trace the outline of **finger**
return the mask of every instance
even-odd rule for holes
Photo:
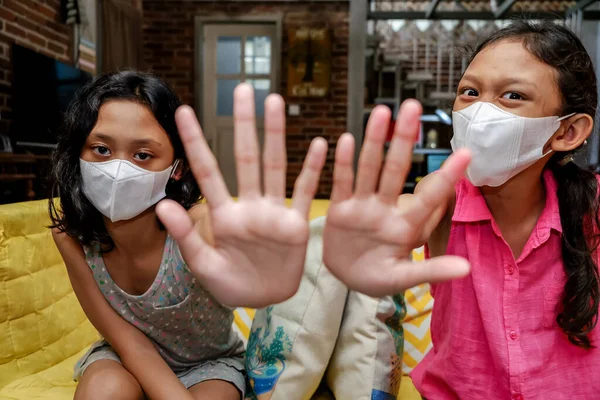
[[[339,139],[336,148],[333,178],[333,185],[330,199],[332,203],[340,202],[348,199],[352,196],[354,176],[353,165],[354,151],[354,139],[352,135],[348,133],[344,133]]]
[[[284,203],[286,184],[286,174],[287,158],[285,144],[285,103],[281,96],[275,94],[268,96],[265,102],[265,142],[263,155],[264,175],[264,189],[265,195],[274,199],[278,202]]]
[[[383,147],[388,131],[391,116],[391,112],[387,106],[378,106],[372,111],[368,121],[365,136],[365,141],[361,150],[359,158],[355,194],[358,197],[365,197],[374,193],[378,183],[383,155]]]
[[[327,142],[322,138],[317,138],[312,141],[307,155],[304,161],[302,169],[295,183],[293,192],[292,207],[301,213],[307,220],[308,218],[311,203],[317,191],[320,175],[326,159],[327,153]]]
[[[194,228],[194,224],[187,211],[179,204],[171,200],[163,200],[157,204],[156,209],[157,215],[173,239],[177,242],[182,255],[191,268],[198,274],[203,277],[207,272],[203,270],[204,266],[211,265],[210,259],[212,256],[213,249],[204,241],[200,235]],[[193,261],[203,259],[206,262],[198,263]]]
[[[415,193],[414,197],[413,206],[409,212],[404,213],[404,217],[415,226],[423,224],[439,207],[443,206],[454,193],[457,182],[462,178],[471,159],[471,154],[469,150],[465,149],[461,149],[449,157],[442,166],[441,169],[428,176],[426,185],[420,185],[419,191]]]
[[[422,108],[419,102],[414,100],[407,100],[402,105],[399,112],[391,144],[386,156],[386,160],[384,164],[379,187],[379,195],[381,200],[389,204],[394,204],[402,191],[407,175],[411,168],[412,164],[412,154],[420,123],[420,118],[422,114]]]
[[[416,263],[409,263],[403,262],[388,272],[380,291],[379,295],[390,295],[403,292],[405,290],[423,283],[437,283],[463,277],[469,274],[470,270],[470,264],[466,259],[454,256],[442,256]],[[389,286],[386,287],[386,281]]]
[[[187,158],[194,176],[207,200],[210,207],[214,208],[230,201],[232,201],[217,162],[205,139],[204,135],[193,110],[187,106],[180,106],[176,112],[175,117],[179,133],[184,146]]]
[[[239,198],[250,197],[257,197],[261,195],[260,182],[259,148],[256,130],[254,95],[253,87],[245,82],[236,87],[234,94],[234,149],[236,164],[238,191]]]

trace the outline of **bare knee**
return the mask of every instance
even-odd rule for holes
[[[86,369],[78,385],[75,395],[74,400],[142,400],[145,398],[141,387],[133,375],[126,370],[122,365],[117,362],[110,360],[101,360],[93,363]]]
[[[202,382],[190,388],[189,390],[195,400],[238,400],[241,398],[241,394],[237,388],[231,383],[220,380],[210,380],[208,381]]]

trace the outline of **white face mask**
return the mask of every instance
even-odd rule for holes
[[[80,159],[80,166],[83,182],[83,192],[96,209],[113,222],[130,219],[140,214],[161,200],[166,196],[165,191],[167,183],[176,167],[178,162],[163,171],[157,172],[145,170],[126,160],[117,159],[105,162],[88,162]]]
[[[543,153],[544,146],[560,127],[560,121],[575,114],[571,114],[560,118],[555,116],[540,118],[528,118],[515,115],[487,102],[478,102],[460,111],[453,113],[453,121],[454,135],[451,142],[453,151],[462,148],[468,148],[472,153],[473,159],[467,170],[467,176],[473,185],[495,187],[500,186],[548,154]]]

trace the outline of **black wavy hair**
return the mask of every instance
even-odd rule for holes
[[[52,156],[52,168],[50,174],[50,189],[49,213],[52,223],[49,227],[66,233],[86,246],[98,243],[105,252],[114,249],[114,243],[107,231],[102,214],[93,206],[84,194],[80,169],[80,155],[88,136],[96,125],[100,108],[105,103],[112,100],[123,100],[135,102],[147,107],[167,134],[174,149],[174,157],[182,162],[183,174],[179,180],[170,179],[166,188],[166,197],[177,202],[187,209],[191,208],[200,199],[200,190],[188,166],[183,145],[175,121],[175,112],[181,103],[178,97],[168,85],[157,77],[150,74],[133,71],[125,71],[101,76],[81,89],[77,94],[64,115],[64,120],[59,132],[57,146]],[[56,195],[60,198],[58,207],[53,199]]]
[[[552,170],[558,184],[557,192],[562,229],[562,258],[567,278],[562,299],[562,308],[556,318],[557,323],[573,344],[585,348],[593,347],[588,334],[597,325],[599,301],[599,278],[598,269],[594,257],[598,248],[600,227],[599,217],[598,182],[595,174],[579,167],[572,161],[573,153],[558,152],[551,158],[546,167]],[[492,44],[505,40],[515,40],[522,41],[526,49],[537,59],[554,68],[557,72],[557,83],[563,98],[562,115],[574,113],[583,113],[595,117],[598,100],[596,75],[591,59],[579,38],[570,29],[551,22],[536,22],[521,20],[497,31],[479,42],[471,54],[471,61],[481,51]]]

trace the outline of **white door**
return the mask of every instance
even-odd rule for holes
[[[253,85],[255,92],[257,119],[257,126],[260,142],[263,142],[263,129],[264,101],[268,94],[274,91],[277,65],[273,56],[273,46],[276,36],[276,24],[251,24],[204,24],[203,79],[202,91],[203,125],[207,139],[217,159],[227,185],[232,195],[237,195],[237,186],[233,145],[233,92],[236,85],[246,81]]]

